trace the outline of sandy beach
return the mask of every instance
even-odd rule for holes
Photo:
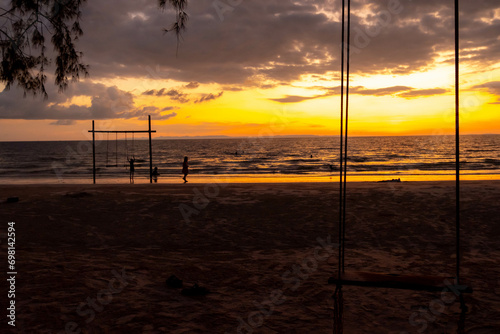
[[[16,243],[15,328],[7,325],[8,318],[2,317],[2,332],[19,333],[332,333],[333,286],[326,284],[337,268],[338,184],[328,183],[195,184],[85,185],[9,185],[0,187],[0,200],[18,196],[19,202],[0,204],[0,228],[2,256],[6,264],[8,222],[15,222]],[[404,274],[453,276],[455,261],[454,182],[442,182],[348,183],[346,269]],[[465,297],[469,309],[466,321],[466,333],[500,333],[500,218],[500,181],[464,181],[462,185],[462,277],[470,283],[475,292]],[[459,305],[450,294],[397,290],[344,287],[345,333],[455,333],[457,328]],[[179,288],[166,287],[165,282],[171,274],[183,279],[185,289],[196,283],[210,290],[206,296],[184,296]],[[9,290],[6,279],[2,279],[2,296]],[[7,301],[2,297],[2,308],[6,313]]]

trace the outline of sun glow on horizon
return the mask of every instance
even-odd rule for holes
[[[86,137],[92,119],[119,129],[144,128],[147,115],[151,115],[158,136],[338,135],[340,126],[340,4],[312,0],[307,6],[295,1],[280,1],[270,6],[264,1],[253,1],[224,14],[227,20],[219,20],[216,12],[208,13],[205,2],[193,3],[191,17],[180,54],[176,54],[175,36],[162,37],[152,32],[163,19],[156,10],[133,2],[112,11],[96,3],[88,3],[85,33],[79,42],[89,61],[91,76],[69,85],[66,91],[60,94],[51,86],[48,100],[22,99],[16,88],[0,93],[0,140],[79,140]],[[351,42],[356,48],[351,59],[349,87],[349,126],[351,135],[417,135],[450,134],[454,132],[455,78],[452,4],[408,2],[395,9],[390,3],[369,1],[354,5]],[[495,55],[500,40],[490,33],[499,26],[500,7],[487,1],[479,6],[469,3],[461,4],[462,12],[469,15],[461,22],[460,67],[460,129],[463,134],[500,133],[500,64]],[[55,79],[52,72],[47,75],[47,86]],[[100,21],[108,15],[112,24]],[[383,22],[383,13],[393,13]]]

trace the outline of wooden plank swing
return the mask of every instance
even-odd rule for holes
[[[341,74],[340,156],[339,230],[338,267],[336,274],[328,280],[328,284],[336,284],[336,289],[334,295],[334,333],[343,333],[343,301],[342,286],[353,286],[373,288],[384,288],[434,292],[447,291],[455,293],[459,298],[461,306],[461,314],[458,328],[459,334],[464,332],[466,307],[463,294],[473,292],[472,288],[463,282],[460,276],[460,171],[459,167],[460,161],[459,147],[460,143],[459,114],[459,0],[454,0],[455,34],[455,140],[456,144],[455,157],[455,184],[456,194],[455,203],[456,209],[455,213],[456,227],[456,272],[454,277],[407,275],[384,273],[360,272],[345,272],[345,250],[347,167],[349,93],[350,49],[350,28],[351,23],[350,16],[351,11],[350,0],[347,0],[347,43],[345,43],[345,16],[346,0],[342,0],[342,19]],[[344,72],[346,73],[345,102],[344,108]],[[346,64],[346,70],[344,71],[344,63]]]
[[[467,285],[459,285],[455,283],[455,277],[430,276],[414,275],[405,275],[385,273],[361,272],[355,271],[357,272],[341,272],[340,278],[336,277],[331,277],[328,282],[330,284],[337,284],[364,287],[373,287],[388,288],[410,290],[436,292],[446,290],[457,293],[472,293],[472,288]]]

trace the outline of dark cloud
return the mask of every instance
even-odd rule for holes
[[[159,97],[164,96],[168,96],[171,100],[175,101],[179,101],[181,103],[188,103],[189,101],[188,94],[185,94],[180,91],[176,89],[171,89],[163,88],[159,90],[153,89],[148,90],[142,93],[142,95],[157,96]]]
[[[176,117],[178,114],[175,112],[174,112],[167,114],[163,114],[156,112],[149,112],[145,113],[144,111],[142,112],[137,114],[137,119],[142,120],[147,120],[148,118],[148,116],[150,116],[155,120],[167,120],[171,118]]]
[[[230,4],[223,12],[217,10],[213,0],[200,0],[189,4],[190,20],[177,56],[175,36],[161,31],[174,17],[171,11],[162,13],[152,0],[109,0],[104,2],[89,2],[84,6],[82,23],[85,33],[80,42],[81,49],[85,51],[85,59],[91,66],[94,78],[124,76],[177,80],[189,83],[183,87],[190,88],[199,83],[217,83],[223,85],[247,85],[253,81],[258,87],[263,80],[287,81],[299,79],[301,75],[322,75],[338,71],[340,36],[339,9],[340,1],[322,0],[297,1],[291,0],[256,0]],[[453,51],[453,3],[430,0],[408,1],[404,0],[378,1],[361,0],[353,2],[352,27],[352,72],[365,74],[374,73],[404,74],[431,68],[440,51]],[[500,6],[498,0],[478,0],[461,2],[461,32],[463,51],[468,56],[463,62],[496,63],[500,47],[498,36],[500,21],[492,16]]]
[[[171,100],[178,101],[181,103],[185,103],[189,102],[188,95],[181,92],[175,89],[166,90],[165,88],[164,88],[157,92],[157,96],[168,96]]]
[[[136,118],[140,120],[143,120],[148,119],[148,115],[150,115],[156,120],[163,120],[171,118],[177,115],[175,112],[170,114],[164,115],[160,113],[158,108],[153,106],[146,106],[148,107],[138,108],[134,110],[133,110],[128,114],[128,118]]]
[[[142,93],[142,95],[155,96],[160,97],[165,96],[170,98],[171,100],[180,102],[181,103],[187,103],[191,101],[189,98],[189,94],[186,94],[176,89],[169,89],[163,88],[159,90],[148,90]],[[195,100],[194,103],[200,103],[205,102],[219,98],[223,95],[223,91],[216,94],[211,93],[202,95],[200,98]],[[192,82],[183,87],[190,86],[193,88],[198,87],[198,83]]]
[[[491,93],[496,95],[500,95],[500,81],[491,81],[493,82],[489,82],[482,84],[473,86],[472,89],[484,89]]]
[[[494,95],[495,95],[499,96],[495,102],[491,102],[490,104],[500,104],[500,81],[491,81],[493,82],[489,82],[482,84],[473,86],[472,89],[480,89],[485,90]]]
[[[58,121],[51,122],[50,125],[58,125],[67,126],[75,124],[75,121],[73,120],[56,120]]]
[[[193,89],[198,88],[200,84],[197,82],[193,81],[188,84],[183,86],[185,88],[189,89]]]
[[[180,103],[211,101],[222,95],[208,94],[196,99],[182,90],[198,88],[203,84],[218,84],[226,91],[239,91],[251,88],[269,89],[301,79],[304,74],[319,81],[338,81],[340,65],[340,1],[326,0],[261,0],[225,2],[230,8],[222,12],[214,7],[214,0],[191,1],[188,8],[190,19],[177,54],[175,34],[162,32],[176,16],[171,10],[159,11],[155,0],[109,0],[84,2],[82,14],[82,27],[85,33],[78,42],[78,48],[84,52],[84,61],[90,65],[91,80],[99,81],[120,78],[144,79],[145,85],[150,79],[179,81],[177,88],[147,90],[141,94],[146,96],[165,97]],[[443,52],[452,52],[454,46],[452,1],[421,0],[417,1],[398,0],[384,1],[359,0],[352,3],[351,73],[364,75],[377,74],[407,74],[436,67],[453,60],[437,58]],[[64,94],[50,93],[49,102],[23,100],[16,94],[0,93],[0,118],[53,119],[73,119],[126,118],[141,112],[135,104],[133,95],[118,88],[86,83],[71,85]],[[497,16],[500,6],[498,0],[461,1],[461,35],[462,63],[467,66],[480,64],[482,68],[498,63],[500,20]],[[422,91],[393,87],[372,89],[353,87],[351,93],[380,96],[394,94],[404,97],[424,96],[445,93],[437,88]],[[311,97],[287,96],[272,100],[281,103],[291,103],[338,94],[338,88],[331,88],[321,95]],[[89,96],[91,106],[66,105],[72,96]],[[161,117],[161,110],[155,110],[157,117]],[[498,94],[498,89],[489,91]]]
[[[376,89],[368,89],[364,87],[359,86],[357,87],[351,87],[350,89],[350,93],[354,94],[365,95],[382,96],[391,95],[412,90],[413,88],[405,86],[395,86]]]
[[[448,90],[439,88],[429,89],[416,89],[406,86],[395,86],[376,89],[368,89],[362,86],[357,86],[353,87],[350,87],[350,94],[364,95],[369,96],[380,96],[395,95],[400,97],[409,98],[444,94],[448,92]],[[327,89],[327,93],[318,95],[310,96],[288,95],[282,98],[274,98],[269,100],[281,103],[297,103],[309,100],[327,97],[340,94],[340,87],[331,87]],[[311,89],[324,89],[324,87],[318,86],[308,87]]]
[[[190,95],[181,92],[179,91],[180,90],[163,88],[159,90],[148,90],[142,93],[142,95],[154,96],[161,97],[166,96],[170,98],[172,100],[177,101],[181,103],[187,103],[191,100],[187,97]]]
[[[204,95],[202,97],[195,101],[195,103],[201,103],[210,101],[219,98],[223,95],[223,91],[222,91],[217,94],[212,94],[212,93]]]
[[[261,84],[259,88],[264,89],[270,89],[275,88],[279,85],[275,84],[263,84],[262,86]]]
[[[447,89],[435,88],[433,89],[427,89],[413,90],[405,92],[398,94],[398,96],[406,98],[415,98],[419,97],[428,96],[439,95],[447,93],[448,91]]]
[[[327,93],[325,94],[312,96],[310,97],[294,95],[288,95],[283,98],[281,98],[269,99],[269,100],[281,103],[297,103],[302,102],[308,100],[326,97],[331,95],[333,94]]]
[[[142,95],[144,95],[155,96],[157,92],[156,90],[148,90],[142,93]]]
[[[46,101],[36,98],[23,98],[23,92],[18,89],[6,90],[0,93],[0,119],[23,119],[27,120],[44,119],[59,120],[50,124],[59,125],[71,125],[71,121],[78,120],[103,119],[120,119],[143,118],[149,115],[156,119],[166,119],[177,116],[175,112],[164,116],[161,112],[175,109],[159,110],[156,106],[136,106],[134,97],[132,93],[121,90],[115,86],[108,86],[86,82],[82,82],[68,86],[68,91],[58,94],[53,86]],[[71,103],[73,97],[82,97],[90,100],[90,106]]]
[[[223,89],[225,91],[242,91],[245,89],[241,87],[228,86],[224,86]]]

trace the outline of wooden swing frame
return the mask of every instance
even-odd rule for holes
[[[96,167],[95,144],[95,133],[108,133],[106,134],[113,133],[117,134],[120,133],[149,133],[149,155],[150,183],[153,183],[153,170],[152,163],[153,159],[152,154],[152,133],[156,133],[156,130],[151,130],[151,117],[152,116],[148,115],[148,130],[123,130],[119,131],[105,130],[95,130],[95,122],[96,121],[92,120],[92,130],[88,130],[89,133],[92,133],[92,143],[93,165],[93,184],[96,184]]]

